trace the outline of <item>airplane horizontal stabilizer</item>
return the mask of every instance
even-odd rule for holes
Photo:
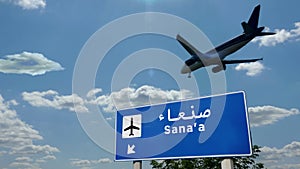
[[[226,65],[227,64],[235,64],[242,63],[255,62],[261,60],[263,60],[263,58],[259,58],[257,59],[252,59],[238,60],[223,60],[222,63]]]
[[[264,36],[277,34],[273,32],[261,32],[256,36]]]

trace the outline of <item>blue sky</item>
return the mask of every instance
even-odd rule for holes
[[[229,65],[225,73],[218,74],[226,79],[226,92],[244,90],[247,96],[253,143],[262,146],[261,160],[269,169],[300,168],[300,140],[299,129],[300,113],[299,109],[300,91],[300,78],[298,74],[300,29],[299,1],[295,0],[287,1],[243,1],[233,0],[229,2],[214,0],[207,1],[189,0],[136,0],[118,1],[114,0],[88,1],[0,0],[0,80],[0,168],[41,168],[45,169],[60,168],[131,168],[131,162],[113,162],[114,155],[106,151],[103,141],[113,142],[102,127],[96,128],[93,133],[83,119],[87,114],[102,115],[110,126],[114,126],[114,117],[115,107],[119,108],[168,101],[199,96],[192,89],[182,87],[176,78],[183,79],[188,83],[197,83],[201,97],[213,93],[208,73],[211,68],[196,70],[191,79],[179,74],[182,65],[178,65],[190,56],[174,38],[178,32],[201,50],[207,48],[193,31],[180,24],[170,28],[172,21],[159,22],[150,14],[146,15],[145,20],[130,25],[126,24],[116,27],[98,41],[97,51],[103,48],[121,34],[143,26],[148,30],[155,22],[161,29],[168,28],[169,36],[158,34],[140,34],[118,41],[107,52],[101,63],[94,63],[83,52],[88,43],[103,27],[108,26],[119,18],[138,13],[149,12],[157,12],[176,16],[194,25],[208,38],[212,45],[218,45],[242,33],[241,21],[247,21],[252,10],[257,4],[261,4],[261,12],[259,24],[278,34],[271,37],[256,38],[245,47],[228,57],[232,59],[255,58],[263,57],[265,60],[252,64]],[[143,63],[153,63],[152,67],[140,68],[131,79],[127,79],[125,69],[133,70]],[[92,78],[92,87],[81,93],[75,90],[83,86],[88,78]],[[91,70],[92,65],[97,66],[93,74],[77,76],[76,70]],[[178,74],[158,69],[159,62],[166,66],[166,70],[178,70]],[[116,77],[126,79],[119,85]],[[150,168],[149,162],[144,162],[144,168]],[[156,52],[165,56],[150,56]]]

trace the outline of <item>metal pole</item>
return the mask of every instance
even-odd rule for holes
[[[142,169],[142,161],[141,160],[139,161],[133,161],[133,169]]]
[[[221,163],[221,169],[234,169],[233,160],[229,158],[227,159],[223,159]]]

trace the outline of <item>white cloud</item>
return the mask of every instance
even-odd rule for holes
[[[5,154],[7,154],[7,152],[5,151],[0,151],[0,157]]]
[[[117,109],[121,109],[133,107],[160,103],[168,101],[172,101],[189,98],[193,95],[190,91],[184,89],[180,91],[176,90],[164,90],[151,86],[145,85],[136,89],[130,87],[122,89],[119,91],[113,92],[109,95],[101,95],[93,99],[86,101],[90,104],[96,104],[100,106],[102,106],[103,110],[107,112],[114,112],[116,107]]]
[[[238,64],[235,68],[235,70],[239,71],[241,70],[245,70],[247,71],[246,75],[251,76],[255,76],[261,73],[263,69],[265,69],[264,65],[262,63],[258,62],[253,62],[249,63],[242,63]]]
[[[112,163],[113,161],[111,159],[107,158],[101,158],[97,160],[93,160],[79,159],[70,159],[70,164],[73,166],[83,168],[93,168],[97,166],[99,164],[108,163]]]
[[[82,98],[75,94],[62,96],[58,94],[58,92],[51,90],[40,92],[36,91],[32,92],[22,92],[23,99],[33,106],[38,107],[51,107],[57,109],[67,109],[70,111],[74,111],[83,113],[88,111],[87,105],[91,104],[100,106],[106,112],[115,112],[115,106],[119,109],[129,108],[129,107],[153,104],[160,103],[167,101],[172,101],[191,97],[192,95],[191,91],[185,90],[178,91],[176,90],[164,90],[150,86],[144,85],[137,89],[133,88],[125,88],[107,95],[101,94],[102,90],[100,89],[93,89],[87,93],[87,97],[86,100]]]
[[[96,164],[105,163],[112,163],[113,161],[111,159],[107,158],[101,158],[101,159],[93,161],[93,163],[98,163]]]
[[[16,161],[20,161],[19,162],[21,161],[26,162],[32,162],[33,160],[29,157],[18,157],[14,160]]]
[[[45,163],[50,160],[54,160],[57,158],[53,155],[47,155],[38,159],[36,159],[36,162],[39,163]]]
[[[30,162],[15,162],[17,161],[13,162],[8,166],[12,167],[20,169],[20,168],[29,169],[42,169],[36,164],[34,164]]]
[[[73,166],[80,167],[84,167],[92,165],[90,164],[92,163],[88,160],[73,159],[71,161],[71,165]]]
[[[36,169],[40,168],[38,164],[34,163],[34,160],[33,159],[29,157],[24,157],[25,156],[21,157],[17,157],[14,162],[10,163],[10,165],[9,166],[17,168],[25,168]]]
[[[300,158],[300,142],[294,141],[292,143],[288,144],[281,148],[277,148],[273,147],[273,148],[265,146],[260,149],[261,151],[259,159],[261,162],[265,164],[265,167],[272,169],[298,169],[300,166],[299,160]]]
[[[48,155],[43,157],[40,159],[47,160],[55,160],[57,158],[53,155]]]
[[[9,104],[6,103],[0,94],[0,134],[1,132],[0,139],[0,147],[8,148],[12,150],[16,147],[20,147],[26,145],[30,145],[32,144],[32,140],[43,140],[42,136],[40,136],[38,131],[33,129],[32,126],[31,126],[20,120],[17,116],[16,112],[13,110],[9,109]]]
[[[26,145],[15,148],[9,153],[12,154],[25,154],[27,155],[34,154],[32,155],[37,154],[42,154],[47,155],[52,154],[58,152],[59,152],[58,148],[50,146],[51,145],[42,145],[44,146],[39,145],[35,145],[31,144],[32,145]]]
[[[22,93],[23,99],[33,106],[38,107],[50,107],[61,110],[62,109],[67,109],[70,111],[84,112],[88,112],[88,110],[85,106],[85,103],[83,99],[77,95],[76,94],[61,96],[57,92],[52,90],[47,90],[49,91],[40,92],[36,91],[32,92],[24,92]]]
[[[97,96],[95,95],[98,94],[102,92],[102,89],[98,88],[97,88],[90,90],[87,94],[87,98],[92,99],[93,99]]]
[[[0,0],[0,2],[4,2],[11,3],[20,7],[21,7],[26,10],[30,10],[34,9],[45,8],[46,6],[46,0]]]
[[[0,72],[5,73],[24,74],[28,74],[33,76],[46,74],[44,73],[48,72],[53,71],[59,71],[64,69],[60,64],[46,58],[43,54],[37,53],[23,52],[23,53],[5,56],[4,59],[0,59]]]
[[[30,157],[35,156],[35,157],[49,155],[53,156],[54,153],[59,152],[58,148],[47,145],[38,145],[33,142],[38,141],[44,140],[37,130],[33,129],[33,127],[20,119],[17,115],[16,111],[10,108],[10,106],[15,104],[15,101],[5,101],[1,94],[0,95],[0,150],[1,156],[16,156],[15,161],[10,164],[10,167],[23,168],[39,168],[39,165]]]
[[[289,116],[294,115],[300,114],[299,110],[294,108],[290,109],[290,110],[282,108],[271,106],[258,106],[256,107],[250,107],[248,108],[250,119],[251,125],[252,127],[256,127],[266,125],[272,124],[284,118]]]
[[[256,38],[252,40],[252,42],[257,43],[259,43],[259,46],[274,46],[278,44],[283,43],[287,41],[298,41],[300,37],[300,22],[295,22],[297,23],[294,23],[295,28],[290,30],[282,29],[275,29],[273,32],[277,33],[275,35],[267,36],[256,37]],[[270,32],[270,28],[266,28],[266,32]]]

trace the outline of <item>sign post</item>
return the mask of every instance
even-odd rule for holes
[[[116,121],[116,148],[115,161],[131,161],[155,159],[201,158],[206,157],[222,157],[249,156],[252,154],[250,132],[245,96],[245,92],[237,92],[194,99],[168,103],[121,110],[117,110]]]
[[[136,161],[133,161],[133,169],[142,169],[142,161],[140,160]]]
[[[234,169],[233,160],[229,158],[225,159],[223,159],[221,163],[221,169]]]

